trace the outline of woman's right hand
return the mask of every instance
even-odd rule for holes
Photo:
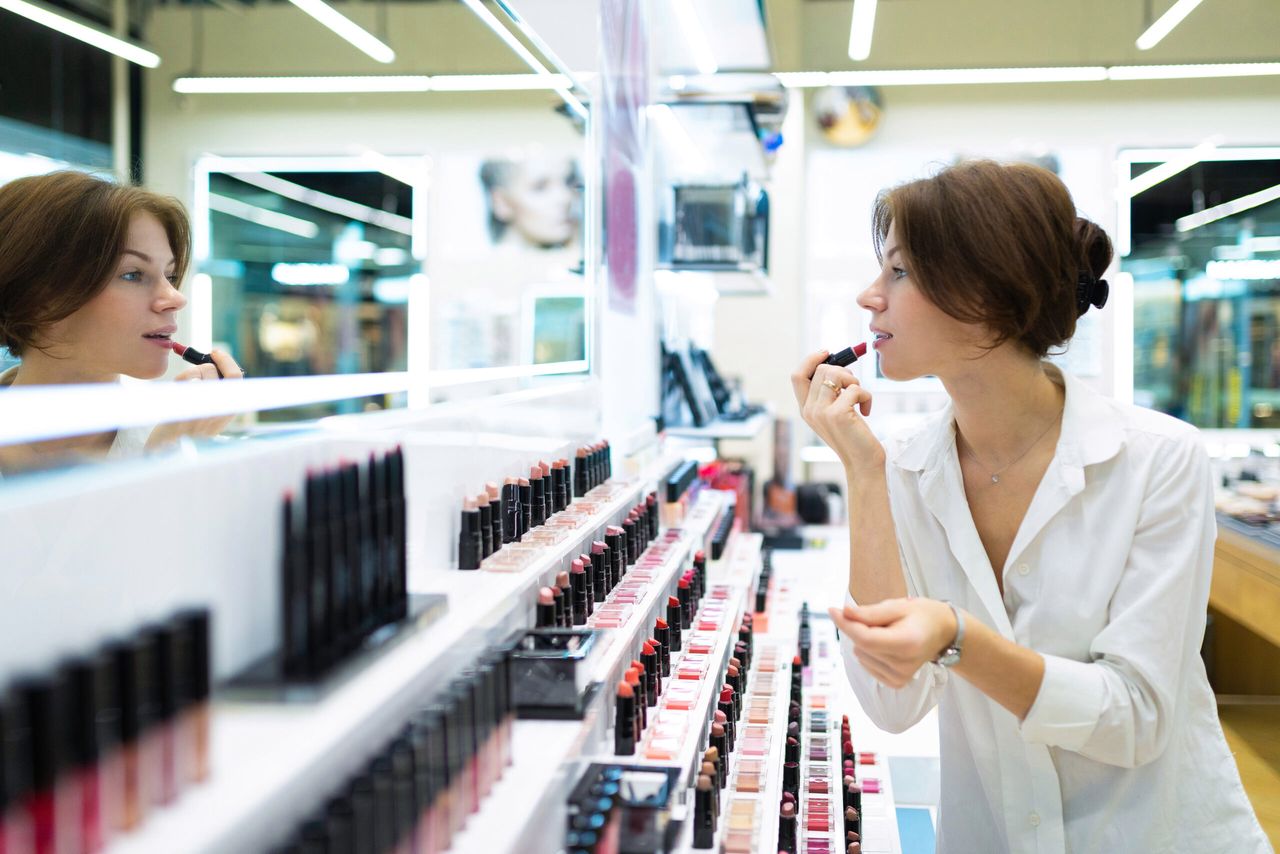
[[[830,355],[828,351],[820,351],[806,356],[792,376],[792,385],[803,419],[837,455],[848,473],[884,469],[885,455],[883,447],[862,417],[871,413],[872,397],[848,368],[825,364],[825,359]]]

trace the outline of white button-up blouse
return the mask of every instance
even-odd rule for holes
[[[1047,365],[1066,392],[1060,440],[1006,558],[1003,599],[968,508],[957,457],[953,416],[949,407],[912,436],[886,445],[889,494],[909,595],[949,600],[1004,636],[1043,655],[1046,671],[1037,697],[1023,722],[954,673],[929,663],[901,690],[881,685],[859,664],[846,637],[841,643],[848,679],[870,718],[885,730],[902,731],[939,706],[942,781],[937,851],[959,854],[1006,852],[1182,852],[1248,854],[1272,850],[1253,813],[1223,735],[1199,651],[1203,636],[1216,530],[1208,459],[1193,427],[1160,413],[1117,403]]]

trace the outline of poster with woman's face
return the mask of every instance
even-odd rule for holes
[[[487,159],[480,165],[479,174],[486,205],[488,235],[493,245],[543,250],[568,248],[579,243],[582,220],[581,183],[576,159],[570,157],[545,155],[516,159]]]

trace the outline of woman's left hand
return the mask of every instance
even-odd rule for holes
[[[829,609],[829,614],[840,630],[852,640],[854,654],[871,675],[884,684],[895,689],[905,686],[925,663],[934,661],[954,639],[957,631],[955,616],[947,604],[937,600],[922,598],[887,599],[874,605]]]
[[[175,442],[184,437],[207,438],[219,435],[234,418],[234,414],[165,424],[155,427],[147,443],[147,449],[153,449]],[[229,353],[214,349],[209,354],[215,364],[195,365],[187,368],[174,377],[174,381],[212,381],[241,379],[245,374]]]

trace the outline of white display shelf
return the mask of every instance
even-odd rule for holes
[[[594,664],[594,679],[603,685],[581,721],[517,721],[514,741],[513,763],[477,815],[471,816],[462,833],[456,838],[450,850],[459,854],[521,854],[558,851],[562,846],[565,832],[565,802],[581,768],[573,760],[615,761],[621,758],[605,755],[605,744],[613,744],[605,723],[612,718],[613,698],[611,690],[649,630],[672,590],[679,574],[727,504],[720,492],[704,491],[682,528],[682,535],[623,627],[603,630],[605,643]]]
[[[137,832],[118,838],[108,850],[113,854],[172,854],[177,839],[183,851],[204,854],[233,854],[270,849],[350,776],[430,698],[431,691],[447,682],[489,645],[521,626],[529,626],[537,591],[579,551],[584,537],[615,521],[670,465],[664,458],[612,500],[577,534],[546,550],[546,555],[519,572],[468,571],[428,572],[431,587],[411,592],[447,594],[450,610],[430,627],[394,646],[319,702],[304,704],[214,702],[211,780],[186,792],[174,806],[155,812]]]
[[[773,417],[772,409],[768,409],[741,421],[724,421],[718,419],[703,427],[683,426],[667,427],[665,431],[667,436],[685,439],[711,439],[715,440],[730,439],[753,439],[763,430]]]

